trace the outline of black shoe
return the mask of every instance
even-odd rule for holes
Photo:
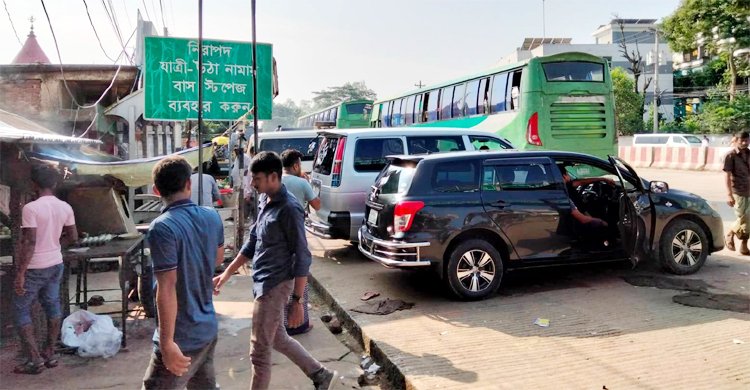
[[[314,374],[311,377],[316,390],[328,390],[332,389],[337,372],[334,370],[329,370],[324,367]]]

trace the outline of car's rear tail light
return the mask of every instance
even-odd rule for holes
[[[420,201],[400,201],[395,205],[394,214],[394,231],[397,233],[408,231],[412,225],[416,213],[424,207],[424,202]]]
[[[333,163],[332,172],[331,187],[339,187],[341,183],[342,163],[346,142],[346,137],[340,137],[338,141]]]
[[[529,119],[527,127],[527,142],[532,145],[538,146],[542,146],[542,142],[539,135],[538,116],[538,112],[534,112]]]

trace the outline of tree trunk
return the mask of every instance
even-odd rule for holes
[[[734,64],[734,59],[730,51],[727,63],[728,65],[728,69],[730,74],[729,95],[730,102],[734,100],[736,88],[737,68],[735,62]]]

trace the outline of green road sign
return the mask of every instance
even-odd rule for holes
[[[145,118],[151,120],[178,120],[197,119],[198,107],[198,39],[145,37]],[[252,64],[251,43],[209,40],[203,40],[203,120],[235,120],[249,111],[253,103]],[[257,44],[258,66],[257,70],[258,88],[258,119],[272,119],[272,44]],[[250,113],[246,118],[253,118]]]

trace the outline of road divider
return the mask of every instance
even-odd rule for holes
[[[646,168],[658,168],[671,169],[721,171],[723,167],[724,156],[731,150],[731,147],[681,147],[659,146],[618,146],[618,153],[619,157],[635,167]]]

